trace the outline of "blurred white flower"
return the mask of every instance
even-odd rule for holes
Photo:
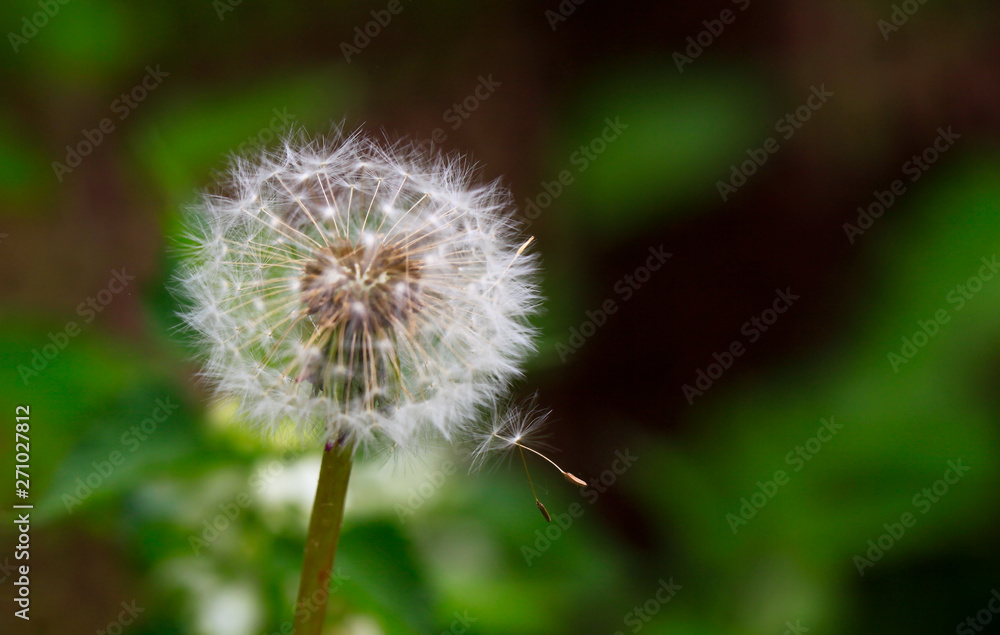
[[[279,152],[235,160],[219,195],[206,195],[190,215],[188,260],[177,284],[191,305],[182,316],[204,351],[204,374],[220,396],[235,396],[243,417],[271,434],[290,429],[305,437],[317,432],[376,450],[388,448],[413,449],[432,437],[451,439],[474,423],[479,408],[497,403],[533,346],[534,332],[526,320],[539,301],[534,280],[535,260],[516,237],[509,195],[496,183],[472,185],[468,163],[460,158],[430,155],[403,144],[383,146],[360,134],[325,139],[289,138]]]

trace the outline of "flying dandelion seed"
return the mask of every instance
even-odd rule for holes
[[[190,259],[179,283],[191,306],[183,316],[204,350],[204,374],[219,395],[236,397],[243,418],[270,434],[292,430],[304,437],[318,431],[355,447],[408,449],[433,436],[450,439],[474,423],[478,409],[499,400],[533,346],[534,332],[526,320],[538,304],[534,256],[527,254],[510,217],[511,199],[496,183],[472,186],[469,165],[457,157],[428,156],[401,144],[384,147],[359,134],[339,135],[323,140],[289,139],[280,151],[255,159],[236,159],[220,195],[206,195],[190,217]]]
[[[547,522],[551,522],[551,517],[544,505],[538,498],[528,468],[525,451],[536,455],[554,467],[569,481],[581,487],[587,487],[587,482],[561,468],[551,459],[536,448],[544,445],[541,441],[542,431],[551,412],[541,409],[537,404],[537,394],[525,402],[500,409],[489,427],[474,431],[470,436],[474,444],[472,470],[480,468],[493,456],[506,454],[516,451],[520,457],[537,507]]]

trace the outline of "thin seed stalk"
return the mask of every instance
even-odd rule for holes
[[[343,518],[344,504],[352,463],[352,448],[332,441],[326,444],[322,459],[317,489],[309,525],[299,590],[294,619],[294,635],[321,635],[329,597],[329,589]]]

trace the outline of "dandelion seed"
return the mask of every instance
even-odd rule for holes
[[[551,412],[538,408],[536,395],[519,405],[509,405],[499,410],[490,427],[473,433],[471,439],[475,443],[473,469],[481,468],[492,456],[500,456],[515,450],[519,453],[536,505],[547,522],[552,522],[548,512],[536,495],[524,451],[533,453],[553,466],[569,481],[581,487],[589,485],[585,481],[562,469],[551,459],[530,445],[544,445],[541,440],[542,430]]]

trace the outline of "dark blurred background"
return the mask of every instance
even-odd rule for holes
[[[16,0],[0,6],[7,48],[0,58],[0,268],[3,443],[4,500],[31,504],[30,623],[16,618],[13,508],[3,509],[0,631],[36,633],[287,633],[320,453],[257,440],[232,420],[233,404],[212,405],[176,329],[176,302],[165,288],[175,271],[179,212],[226,167],[228,155],[267,147],[292,125],[323,133],[339,123],[469,156],[483,181],[504,177],[543,259],[545,303],[540,350],[519,390],[553,409],[553,459],[593,483],[579,492],[540,462],[531,464],[536,487],[556,521],[547,526],[536,511],[520,464],[467,475],[468,458],[445,447],[410,465],[358,465],[352,480],[329,620],[329,633],[712,633],[990,633],[1000,608],[997,532],[1000,347],[1000,71],[1000,5],[982,1],[644,2],[457,2],[438,0],[308,3]],[[30,405],[30,497],[14,497],[14,406]]]

